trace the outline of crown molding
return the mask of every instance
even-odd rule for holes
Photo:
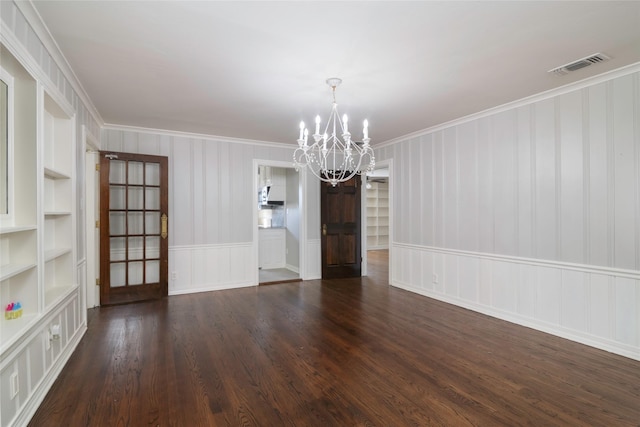
[[[23,15],[55,63],[59,68],[64,76],[69,82],[77,95],[93,118],[100,126],[104,126],[104,121],[87,93],[56,42],[38,11],[33,4],[31,0],[26,1],[15,1],[14,3]]]
[[[297,148],[296,144],[283,143],[267,141],[255,140],[229,137],[178,131],[139,127],[135,126],[121,125],[105,123],[102,127],[102,130],[110,130],[134,132],[175,137],[206,140],[211,141],[250,145],[257,145],[275,148],[295,150]]]
[[[640,71],[640,61],[632,64],[613,70],[575,82],[570,83],[559,87],[491,108],[421,130],[388,140],[380,143],[373,146],[374,149],[382,148],[425,135],[492,115],[568,93]]]

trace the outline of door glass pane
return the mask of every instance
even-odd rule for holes
[[[126,263],[113,263],[110,267],[110,287],[121,287],[125,285],[125,277],[126,279],[125,273]]]
[[[146,237],[146,254],[145,258],[150,259],[155,258],[159,258],[160,248],[160,237],[156,236],[152,236],[150,237]]]
[[[126,250],[125,244],[126,242],[125,238],[121,237],[113,238],[113,236],[110,240],[110,261],[121,261],[125,260]]]
[[[158,163],[145,163],[145,172],[146,176],[145,183],[147,185],[160,185],[160,168]]]
[[[159,283],[159,278],[160,262],[158,261],[146,261],[146,283]]]
[[[145,212],[145,234],[160,234],[160,212]]]
[[[142,212],[127,212],[128,220],[128,234],[139,235],[144,234],[143,229],[144,231],[143,224],[143,219],[144,217]]]
[[[152,210],[158,210],[160,207],[160,188],[146,188],[145,191],[146,196],[145,205],[145,209]]]
[[[130,262],[129,265],[129,285],[139,285],[143,283],[143,266],[144,266],[143,262]]]
[[[125,234],[125,212],[109,212],[109,231],[111,235],[121,235]]]
[[[109,209],[125,209],[126,207],[125,200],[126,188],[122,186],[118,186],[110,185],[109,202]]]
[[[126,183],[126,170],[125,168],[126,164],[124,161],[114,160],[109,161],[109,183],[124,184]]]
[[[143,259],[144,251],[143,245],[144,241],[144,237],[129,237],[128,242],[129,242],[128,249],[128,259],[131,260]]]
[[[143,187],[128,187],[128,210],[139,210],[143,209]]]
[[[127,163],[129,168],[128,182],[129,184],[138,185],[143,185],[144,183],[143,179],[144,167],[144,163],[131,161]]]

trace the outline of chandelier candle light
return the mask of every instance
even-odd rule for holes
[[[346,114],[340,119],[337,109],[337,104],[335,100],[335,89],[343,81],[338,78],[330,78],[325,82],[332,88],[333,96],[332,109],[323,133],[320,133],[321,116],[315,116],[315,132],[312,136],[314,141],[310,146],[308,142],[309,132],[304,123],[300,121],[298,147],[295,151],[293,157],[296,170],[308,166],[312,173],[322,181],[330,183],[334,186],[341,182],[347,181],[356,175],[365,174],[373,170],[375,163],[374,153],[369,143],[370,139],[368,135],[368,120],[363,121],[363,137],[362,142],[352,141],[351,134],[348,130],[348,118]]]

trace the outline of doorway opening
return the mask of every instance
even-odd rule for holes
[[[379,277],[381,272],[387,272],[384,278],[389,284],[390,258],[391,226],[390,215],[391,217],[390,171],[391,165],[387,162],[378,163],[375,169],[365,177],[365,187],[366,235],[365,239],[366,243],[367,275]]]
[[[303,251],[303,238],[302,234],[303,214],[303,197],[301,176],[289,163],[268,161],[255,161],[256,182],[254,194],[257,221],[256,228],[258,271],[258,284],[263,285],[298,281],[302,281]]]

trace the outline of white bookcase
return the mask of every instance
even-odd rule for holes
[[[0,318],[0,427],[27,425],[28,419],[53,383],[86,329],[86,314],[78,279],[76,230],[75,173],[76,121],[73,107],[55,88],[50,91],[33,73],[34,68],[19,62],[16,55],[0,43],[0,75],[10,89],[0,117],[6,117],[7,147],[1,146],[0,173],[6,173],[7,180],[0,180],[1,196],[6,202],[0,205],[0,306],[3,312]],[[22,308],[7,315],[4,308],[18,301]]]
[[[389,249],[389,195],[387,182],[370,182],[371,188],[366,189],[367,205],[367,249],[371,250],[378,249]]]
[[[44,265],[44,304],[46,308],[75,286],[73,248],[75,237],[73,175],[75,162],[74,149],[74,122],[72,115],[55,102],[45,91],[44,100],[42,135],[43,169],[42,173],[43,183],[43,207],[44,225],[43,229]]]

